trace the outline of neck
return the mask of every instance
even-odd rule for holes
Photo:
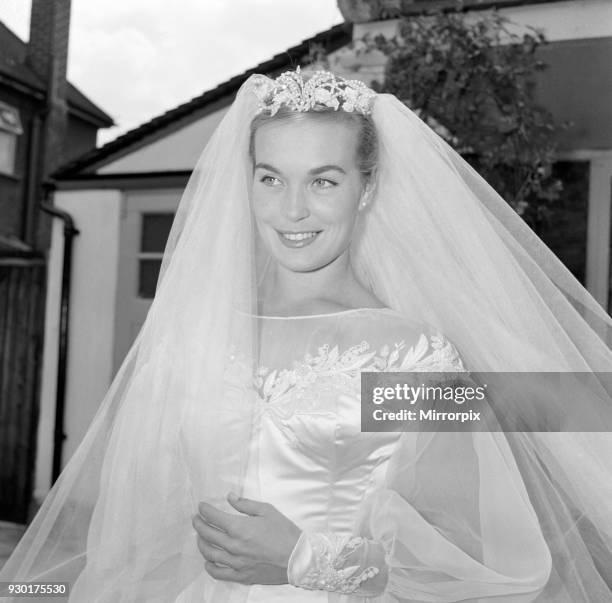
[[[267,312],[272,310],[280,313],[310,306],[325,302],[343,306],[351,305],[346,301],[351,299],[351,295],[356,289],[361,288],[351,266],[348,249],[345,252],[325,267],[309,272],[298,272],[292,271],[277,263],[274,263],[264,281],[262,289],[263,304]]]

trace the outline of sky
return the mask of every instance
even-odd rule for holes
[[[72,0],[68,73],[68,80],[113,118],[119,126],[98,132],[98,146],[234,76],[320,32],[343,21],[335,0],[174,0]],[[25,42],[28,38],[31,0],[0,0],[0,19]]]

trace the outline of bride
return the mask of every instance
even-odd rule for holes
[[[612,320],[484,180],[398,99],[322,71],[307,74],[296,70],[274,80],[258,75],[247,80],[200,158],[182,198],[164,256],[156,295],[145,323],[81,444],[0,575],[2,581],[70,583],[70,602],[184,602],[429,601],[612,601],[612,438],[609,433],[578,431],[572,422],[578,401],[581,415],[605,421],[611,412],[610,384],[598,375],[612,368]],[[361,373],[395,372],[529,373],[517,395],[491,396],[498,417],[523,426],[522,431],[361,431]],[[543,393],[535,372],[589,373],[593,381],[579,380],[571,405],[554,379]],[[563,425],[554,433],[541,429],[552,412]]]

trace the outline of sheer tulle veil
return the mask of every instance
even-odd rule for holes
[[[245,474],[255,398],[247,374],[227,375],[226,360],[237,353],[255,359],[258,346],[255,320],[258,276],[266,259],[258,244],[248,201],[253,168],[248,153],[251,120],[259,110],[254,88],[265,76],[253,75],[242,87],[199,159],[181,199],[166,248],[156,294],[143,327],[111,385],[85,437],[0,574],[2,581],[66,581],[72,583],[71,602],[174,601],[185,587],[202,575],[203,565],[190,521],[202,499],[230,510],[224,497],[229,489],[239,491]],[[612,370],[612,319],[493,189],[462,158],[408,108],[391,95],[378,94],[372,112],[380,147],[375,200],[360,222],[351,246],[351,259],[359,277],[388,307],[439,329],[454,343],[470,370],[504,372],[542,371],[603,372]],[[612,433],[567,431],[555,433],[518,431],[504,434],[514,455],[551,552],[551,578],[538,601],[603,601],[612,599]],[[576,400],[588,413],[610,413],[610,385],[597,379]],[[245,601],[247,586],[202,579],[204,592],[199,601]],[[528,424],[534,412],[527,398],[510,398],[501,410],[511,420]],[[561,397],[553,389],[537,402],[554,406]],[[396,464],[386,479],[401,481],[401,466]]]

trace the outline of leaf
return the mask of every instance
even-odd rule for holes
[[[421,334],[417,344],[409,349],[400,366],[400,371],[405,370],[409,367],[415,364],[422,358],[429,348],[429,343],[426,336]]]
[[[277,374],[277,370],[275,369],[269,374],[264,383],[263,391],[264,399],[270,396]]]
[[[370,352],[365,354],[364,354],[357,357],[354,362],[343,365],[342,370],[348,372],[356,370],[364,366],[368,362],[375,357],[376,353],[374,352]]]

